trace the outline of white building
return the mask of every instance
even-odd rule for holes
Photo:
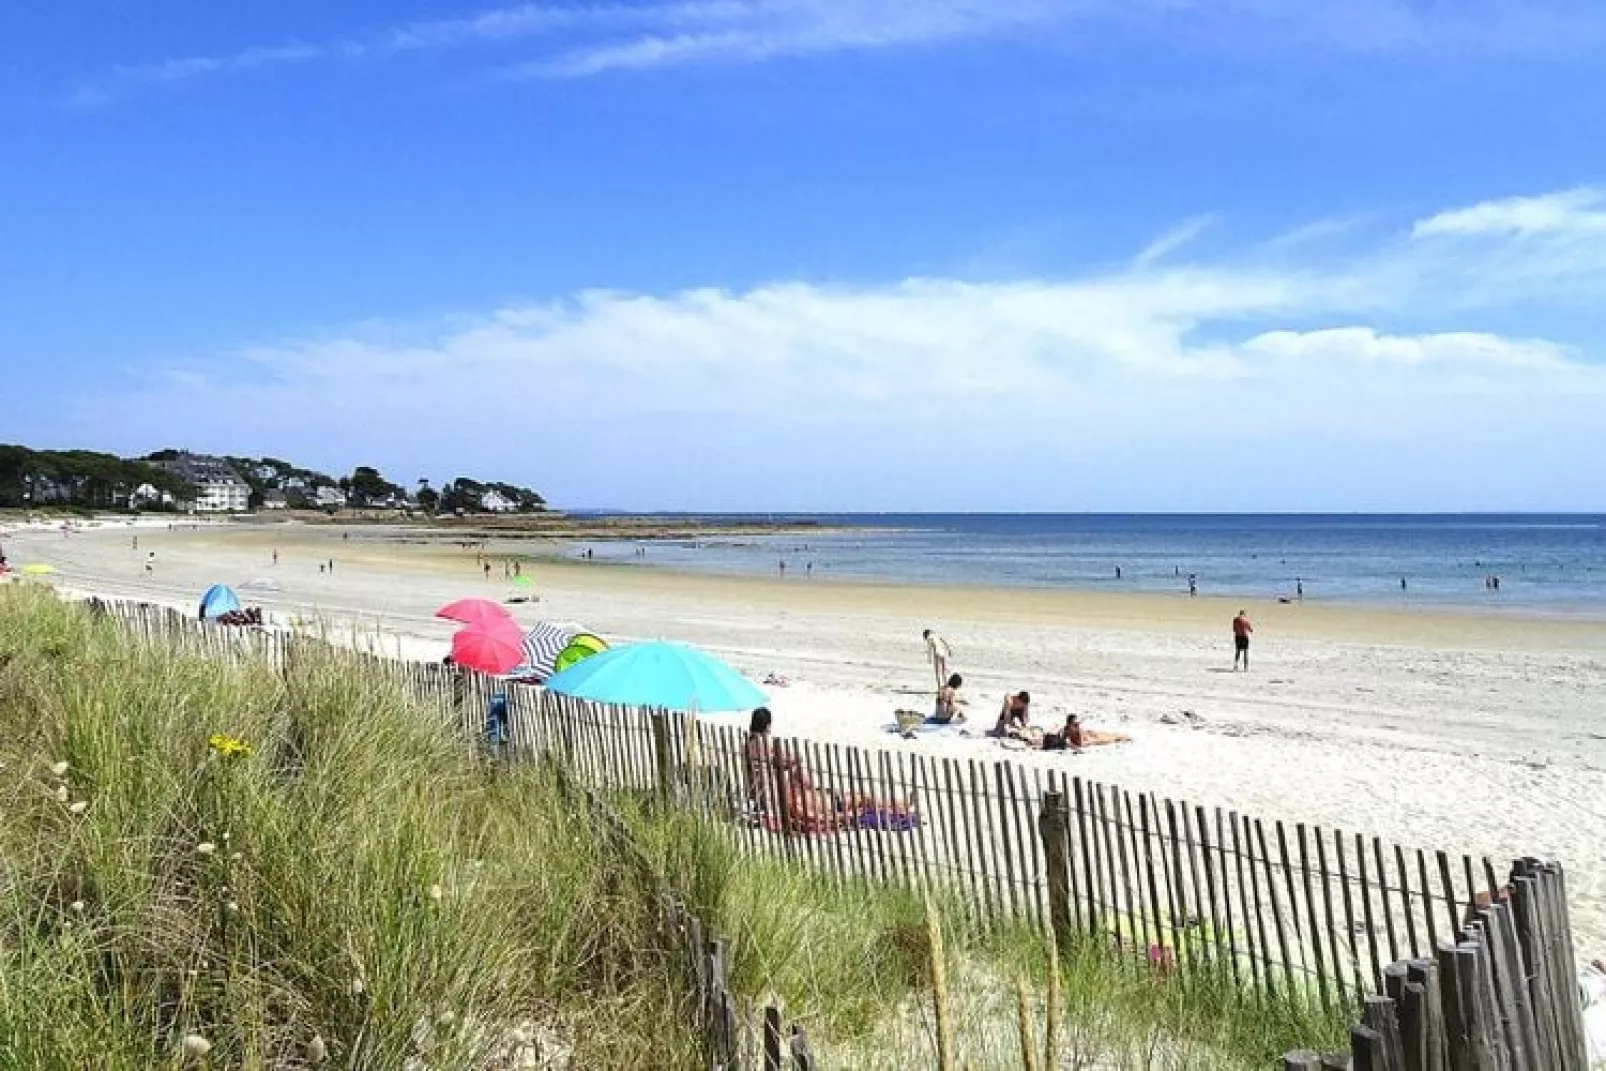
[[[242,480],[233,476],[209,476],[193,481],[197,494],[190,505],[195,512],[214,512],[245,511],[249,505],[250,487]]]
[[[273,510],[280,510],[288,508],[288,499],[284,491],[276,489],[270,489],[264,492],[262,505],[264,509]]]
[[[509,499],[494,489],[484,493],[480,500],[481,507],[490,512],[509,512],[517,510],[518,506],[517,502]]]
[[[183,453],[172,459],[157,463],[195,488],[195,498],[184,504],[187,509],[196,512],[213,512],[246,511],[249,506],[250,487],[225,460],[211,456]]]
[[[165,491],[160,490],[150,483],[143,483],[134,489],[129,498],[129,504],[135,508],[147,507],[154,505],[171,505],[173,501],[172,495]]]
[[[347,503],[347,494],[337,487],[327,486],[321,486],[316,489],[315,504],[319,509],[337,509],[344,508]]]

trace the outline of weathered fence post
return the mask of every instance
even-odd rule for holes
[[[780,1011],[774,1005],[765,1007],[763,1019],[763,1071],[782,1071],[782,1040]]]
[[[1044,794],[1038,825],[1042,843],[1049,901],[1051,926],[1055,937],[1062,946],[1069,943],[1073,924],[1073,917],[1069,891],[1068,828],[1068,809],[1064,792],[1050,791]]]
[[[673,779],[673,767],[669,737],[669,723],[671,715],[666,711],[649,711],[648,716],[653,745],[658,795],[662,802],[669,803],[675,798]]]
[[[1403,1056],[1399,1024],[1394,1000],[1388,996],[1367,995],[1364,1002],[1363,1017],[1364,1032],[1359,1030],[1352,1034],[1352,1054],[1355,1071],[1403,1071]]]
[[[818,1071],[818,1066],[807,1038],[801,1027],[793,1025],[789,1046],[792,1057],[794,1071]]]

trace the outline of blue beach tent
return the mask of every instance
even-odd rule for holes
[[[230,587],[218,584],[207,589],[200,601],[200,615],[203,620],[217,618],[228,612],[241,610],[241,605],[236,594]]]

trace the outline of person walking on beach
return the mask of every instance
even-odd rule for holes
[[[1188,574],[1188,592],[1191,598],[1197,595],[1197,577],[1195,573]]]
[[[1235,652],[1234,665],[1234,671],[1238,670],[1241,660],[1243,671],[1248,672],[1249,668],[1249,658],[1250,636],[1253,631],[1253,627],[1244,610],[1240,610],[1232,622]]]
[[[952,656],[952,649],[947,640],[930,629],[925,629],[922,634],[926,644],[929,658],[933,668],[936,684],[940,693],[949,677],[949,661]]]
[[[277,566],[279,559],[279,551],[275,548],[272,552],[272,561],[273,565]]]
[[[1296,578],[1296,599],[1301,600],[1303,599],[1303,589],[1302,578]]]
[[[491,574],[491,566],[488,561],[483,563],[483,570],[485,579],[489,582]]]

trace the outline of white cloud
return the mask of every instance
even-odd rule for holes
[[[565,45],[508,70],[514,76],[579,77],[609,71],[671,65],[706,59],[751,61],[779,56],[891,48],[987,34],[1012,26],[1048,21],[1106,6],[1108,0],[688,0],[673,2],[575,4],[571,6],[527,4],[486,10],[464,17],[415,22],[321,43],[249,48],[237,52],[176,58],[148,64],[118,66],[107,76],[84,84],[70,95],[72,104],[102,104],[131,89],[324,60],[371,58],[400,53],[510,43],[530,38],[563,37]]]
[[[109,102],[121,93],[136,87],[169,84],[210,76],[232,73],[264,71],[279,67],[302,65],[327,58],[336,51],[333,45],[292,43],[278,46],[249,48],[232,54],[212,56],[195,56],[171,59],[154,64],[118,66],[104,79],[78,87],[68,96],[68,104],[79,107],[93,107]]]
[[[1210,213],[1190,218],[1182,222],[1161,235],[1141,251],[1134,260],[1134,266],[1140,268],[1148,267],[1161,260],[1171,253],[1192,241],[1215,222],[1215,216]]]
[[[1351,362],[1361,365],[1438,366],[1487,371],[1524,370],[1536,373],[1555,373],[1581,369],[1571,348],[1541,339],[1512,339],[1480,332],[1445,332],[1410,335],[1388,335],[1367,327],[1346,327],[1303,332],[1280,330],[1263,333],[1244,342],[1243,349],[1250,354],[1289,361],[1332,364]]]
[[[431,474],[493,470],[539,484],[558,502],[696,508],[1444,508],[1583,505],[1599,482],[1592,458],[1606,452],[1606,364],[1569,344],[1460,329],[1443,290],[1459,290],[1462,278],[1421,279],[1439,261],[1385,243],[1373,256],[1327,272],[1228,264],[998,283],[929,278],[855,287],[786,282],[743,290],[699,289],[656,295],[599,291],[515,306],[415,333],[377,326],[238,352],[186,368],[195,378],[85,399],[65,417],[98,443],[108,427],[182,428],[188,440],[242,452],[306,449],[310,461],[340,466],[371,460]],[[1208,478],[1215,468],[1304,474],[1295,497],[1237,498],[1238,487]],[[1501,252],[1463,257],[1459,271],[1486,271],[1491,293],[1508,263]],[[1429,331],[1388,331],[1378,324],[1403,314],[1441,322]]]
[[[1086,44],[1097,33],[1134,33],[1149,39],[1176,38],[1218,49],[1402,54],[1437,59],[1474,56],[1583,54],[1606,41],[1606,19],[1598,8],[1575,0],[1473,0],[1453,5],[1422,5],[1411,0],[1351,0],[1339,5],[1289,0],[653,0],[614,3],[524,4],[487,9],[460,17],[411,22],[325,41],[262,47],[121,66],[82,85],[69,96],[79,106],[105,103],[136,88],[330,61],[378,58],[402,53],[535,43],[535,53],[504,63],[504,73],[513,77],[570,78],[708,62],[748,63],[779,58],[912,47],[993,36],[1030,28],[1040,36],[1059,30],[1063,39]]]
[[[1552,236],[1606,238],[1606,190],[1585,187],[1537,196],[1500,199],[1439,213],[1419,221],[1413,226],[1412,235],[1417,238],[1460,237],[1531,238]]]
[[[636,70],[705,61],[753,62],[780,57],[905,47],[994,34],[1014,27],[1066,19],[1103,6],[1083,3],[1055,3],[1050,0],[773,0],[735,5],[711,5],[712,10],[681,13],[681,17],[666,19],[663,29],[633,37],[604,39],[521,65],[510,73],[534,77],[583,77],[619,70]]]

